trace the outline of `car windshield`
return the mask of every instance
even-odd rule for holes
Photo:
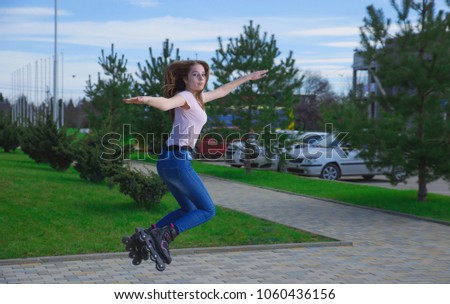
[[[321,135],[315,134],[310,134],[312,135],[308,135],[304,136],[301,140],[301,143],[306,144],[316,144],[322,137]]]
[[[343,136],[341,136],[334,134],[329,134],[321,140],[316,143],[315,146],[327,148],[332,148],[338,146],[340,146],[342,143]]]

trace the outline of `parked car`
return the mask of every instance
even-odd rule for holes
[[[221,158],[225,156],[227,147],[229,143],[233,141],[233,138],[239,138],[239,129],[236,127],[230,126],[232,127],[225,127],[221,128],[217,127],[213,127],[201,134],[197,148],[195,157],[199,159],[217,159]]]
[[[289,152],[290,158],[295,158],[300,155],[300,151],[307,146],[312,145],[316,145],[329,134],[325,132],[306,132],[297,137],[297,141],[293,142],[291,146],[288,150],[288,154]]]
[[[201,138],[197,147],[196,154],[196,158],[216,159],[220,158],[225,155],[227,144],[222,138],[218,137],[211,136],[210,134],[204,134]]]
[[[258,140],[258,136],[256,133],[254,137],[249,139],[248,141],[251,152],[249,156],[250,164],[251,168],[257,168],[276,169],[279,161],[279,156],[275,153],[269,153]],[[327,133],[321,132],[305,132],[298,136],[298,131],[286,130],[276,131],[278,133],[288,134],[287,139],[292,142],[290,145],[288,153],[294,154],[295,149],[302,147],[306,145],[315,143],[324,138]],[[234,167],[241,167],[244,165],[245,153],[244,141],[235,141],[227,146],[225,161],[227,163]],[[286,153],[285,149],[282,153]]]
[[[245,154],[248,153],[249,155],[250,166],[253,168],[274,168],[278,162],[278,155],[270,156],[265,152],[265,148],[259,144],[258,140],[258,136],[256,133],[252,139],[252,137],[247,140],[248,145],[246,153],[245,141],[235,141],[227,145],[227,149],[225,155],[225,163],[226,163],[233,167],[240,167],[244,166]]]
[[[361,176],[366,179],[371,179],[376,175],[391,175],[395,181],[399,182],[404,180],[406,175],[404,170],[400,167],[390,168],[369,168],[366,161],[360,157],[361,150],[352,148],[349,144],[342,143],[333,133],[328,135],[315,144],[291,151],[290,158],[286,164],[287,171],[299,174],[300,175],[318,177],[329,180],[337,180],[344,176]]]

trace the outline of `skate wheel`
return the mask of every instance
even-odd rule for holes
[[[165,264],[158,264],[157,262],[156,267],[156,269],[161,272],[165,270],[166,266]]]
[[[136,265],[140,265],[142,260],[140,257],[136,257],[132,260],[132,264],[138,266]]]
[[[147,261],[148,260],[150,255],[149,254],[146,250],[146,249],[144,246],[141,250],[141,255],[143,259],[143,260]]]
[[[125,248],[126,251],[133,251],[134,246],[133,245],[129,243],[129,244],[126,245]]]
[[[156,257],[158,256],[151,254],[151,253],[150,249],[146,246],[144,247],[143,247],[142,251],[146,253],[145,254],[152,260],[150,261],[156,262]]]
[[[129,243],[130,239],[130,238],[126,236],[122,238],[122,243],[126,245],[127,244]]]
[[[132,259],[136,257],[137,255],[138,254],[134,251],[130,251],[128,255],[130,259],[131,257]]]

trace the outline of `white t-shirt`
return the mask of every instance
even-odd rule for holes
[[[189,106],[189,110],[181,107],[175,108],[174,120],[171,133],[167,142],[168,146],[174,145],[183,146],[189,146],[194,148],[201,131],[207,120],[207,116],[205,111],[201,107],[192,93],[188,91],[184,91],[177,93],[183,96]]]

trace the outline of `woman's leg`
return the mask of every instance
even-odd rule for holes
[[[180,232],[191,229],[210,220],[215,214],[215,207],[213,201],[203,183],[191,166],[190,160],[185,164],[186,166],[180,172],[180,176],[183,185],[179,189],[186,198],[189,203],[189,207],[188,211],[180,216],[174,223]]]
[[[157,223],[157,227],[161,227],[173,223],[177,229],[179,233],[197,226],[211,219],[215,214],[215,209],[214,204],[202,181],[193,169],[190,160],[186,159],[177,158],[167,159],[158,162],[158,172],[160,176],[166,184],[169,190],[178,202],[181,208],[170,213]]]

